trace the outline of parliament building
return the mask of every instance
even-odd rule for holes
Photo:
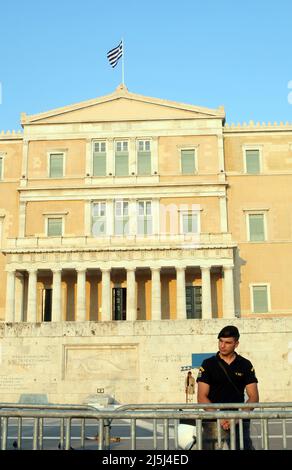
[[[145,390],[138,397],[145,396],[147,386],[142,384],[137,360],[142,324],[148,336],[162,334],[187,334],[190,325],[194,325],[197,332],[215,325],[233,323],[254,331],[268,319],[288,322],[292,317],[292,285],[290,271],[292,260],[292,124],[270,123],[226,124],[224,108],[212,109],[148,97],[130,92],[121,84],[112,94],[34,115],[21,114],[22,132],[0,132],[0,312],[1,336],[8,341],[8,327],[12,329],[15,343],[7,343],[7,350],[13,351],[11,369],[15,377],[11,388],[19,392],[17,374],[24,378],[32,362],[24,362],[15,351],[26,351],[35,367],[44,367],[50,359],[23,343],[17,343],[20,337],[25,340],[38,337],[37,328],[43,328],[44,337],[61,338],[66,327],[78,324],[74,339],[60,345],[61,371],[52,370],[49,392],[57,393],[53,375],[75,381],[82,376],[75,362],[94,354],[118,365],[118,356],[122,353],[135,370],[129,379]],[[103,377],[97,364],[95,384],[114,384],[115,368]],[[94,340],[80,341],[88,325],[94,329]],[[187,360],[185,351],[183,359],[173,359],[182,366]],[[0,393],[6,386],[0,376]],[[118,341],[115,335],[115,324],[119,328]],[[107,335],[113,339],[102,342]],[[197,349],[204,352],[202,343]]]

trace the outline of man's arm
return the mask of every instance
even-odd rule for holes
[[[197,395],[197,402],[200,403],[211,403],[210,399],[209,401],[208,395],[210,390],[210,385],[206,383],[202,382],[198,382]]]
[[[200,403],[212,403],[208,397],[210,389],[210,385],[206,383],[202,382],[198,382],[197,393],[197,402]],[[213,411],[216,409],[212,408],[205,408],[205,411]]]
[[[259,402],[259,396],[257,383],[251,383],[247,385],[246,386],[246,391],[248,398],[246,402],[247,403],[255,403]],[[251,411],[254,408],[250,408]]]

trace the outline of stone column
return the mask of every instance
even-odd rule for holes
[[[160,267],[151,268],[152,286],[152,290],[151,303],[152,317],[151,315],[152,320],[161,320],[161,288],[160,271]]]
[[[75,319],[82,322],[86,321],[86,269],[82,268],[81,269],[77,269],[77,302]]]
[[[153,198],[152,201],[152,231],[153,235],[159,236],[160,230],[160,202],[158,198]]]
[[[104,321],[111,321],[111,294],[110,273],[111,269],[102,269],[102,309],[101,320]]]
[[[86,184],[90,184],[91,182],[91,178],[93,174],[92,167],[93,169],[93,161],[92,140],[90,139],[86,139],[85,159],[85,174],[86,174],[85,178],[85,182]]]
[[[129,175],[136,174],[136,166],[137,168],[136,159],[136,142],[135,138],[131,138],[129,141],[128,146],[129,144]]]
[[[234,301],[234,294],[233,271],[233,266],[224,266],[223,269],[224,274],[223,295],[223,318],[234,318],[235,316]]]
[[[185,272],[186,267],[177,267],[176,270],[176,284],[177,306],[177,310],[176,317],[178,320],[182,320],[187,318],[186,315],[186,293]]]
[[[210,267],[205,267],[201,266],[200,269],[201,269],[202,283],[202,319],[211,319],[212,317],[212,312],[211,291],[211,286]]]
[[[158,174],[159,165],[158,150],[158,139],[157,137],[153,137],[152,142],[152,152],[151,156],[152,162],[152,166],[151,164],[152,175],[154,175]]]
[[[115,150],[114,146],[115,144],[112,138],[109,138],[107,141],[107,175],[112,176],[114,175],[115,161],[114,154],[115,156]]]
[[[28,283],[28,293],[27,314],[27,322],[36,323],[37,321],[37,293],[36,289],[37,285],[37,270],[31,270],[27,273],[29,274]]]
[[[134,238],[137,234],[137,201],[134,199],[129,199],[128,204],[128,211],[129,225],[129,229],[128,233],[131,238]]]
[[[15,321],[15,271],[8,271],[7,274],[6,298],[6,316],[5,321],[11,323]]]
[[[113,199],[108,199],[106,202],[106,236],[109,237],[115,236],[114,235],[115,229],[114,225],[115,217],[115,210],[114,203]]]
[[[52,321],[55,322],[61,322],[62,320],[62,305],[61,298],[62,300],[61,287],[61,269],[57,269],[53,271],[53,279],[52,300]]]
[[[135,321],[137,318],[136,296],[136,287],[135,272],[135,268],[130,268],[128,269],[127,270],[127,302],[126,319],[129,321]]]
[[[20,201],[19,206],[19,237],[21,238],[25,237],[26,219],[26,202]]]
[[[18,273],[15,278],[15,322],[23,322],[23,317],[24,297],[24,281],[23,274],[19,273]]]
[[[227,199],[226,195],[223,197],[219,197],[220,217],[220,231],[224,233],[227,232],[228,232],[228,227],[227,208]]]
[[[22,172],[21,176],[20,185],[21,186],[23,187],[27,185],[27,181],[28,163],[28,148],[29,142],[25,139],[23,140],[22,149]]]

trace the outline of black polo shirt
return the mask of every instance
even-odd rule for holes
[[[236,355],[235,359],[229,364],[221,359],[218,352],[216,355],[204,360],[198,374],[197,382],[203,382],[209,385],[210,389],[208,397],[212,403],[239,403],[244,402],[244,390],[247,384],[258,383],[253,366],[250,361],[235,353]],[[240,393],[239,394],[228,379],[218,362],[219,361],[222,363]]]

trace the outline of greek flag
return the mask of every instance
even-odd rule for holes
[[[112,49],[107,53],[107,57],[111,66],[114,68],[117,64],[120,58],[122,57],[123,53],[123,41],[121,41],[118,46]]]

